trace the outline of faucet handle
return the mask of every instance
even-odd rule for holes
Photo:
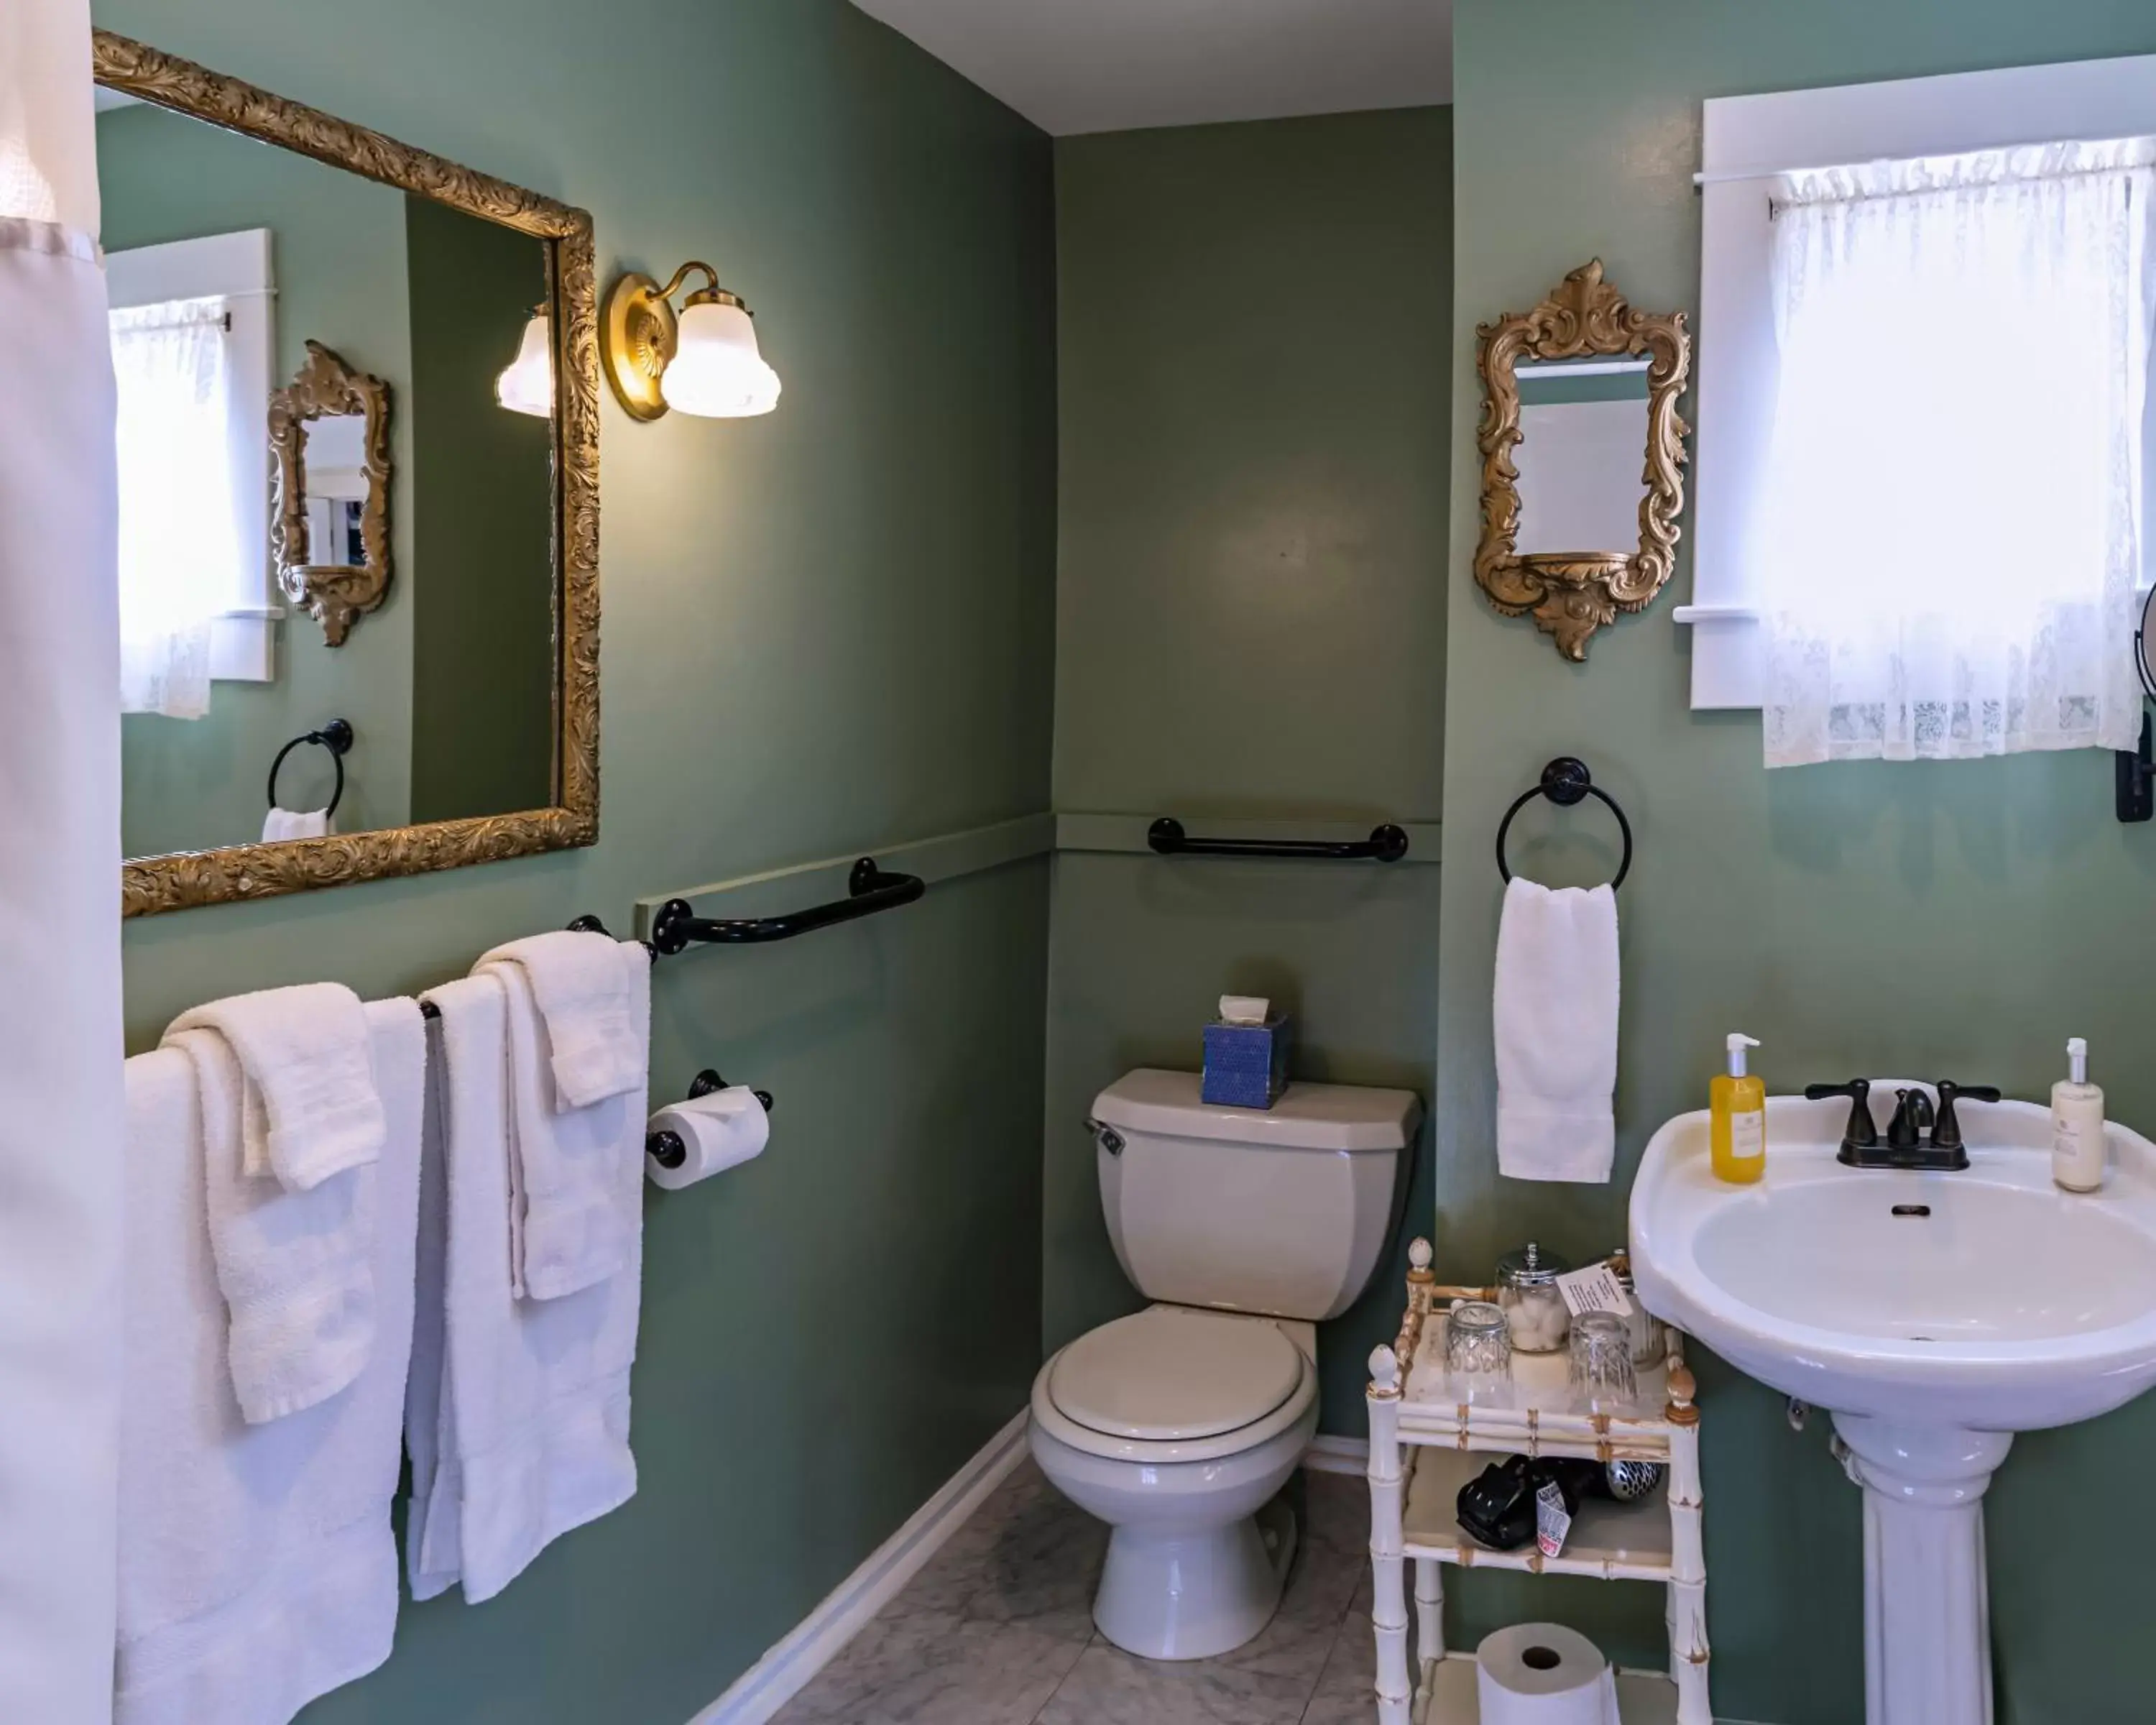
[[[1851,1106],[1844,1137],[1845,1144],[1856,1148],[1868,1148],[1877,1145],[1877,1130],[1869,1107],[1870,1080],[1858,1077],[1841,1085],[1815,1084],[1807,1086],[1804,1094],[1808,1100],[1817,1101],[1844,1096],[1851,1099]]]
[[[1943,1150],[1963,1149],[1964,1140],[1955,1110],[1956,1102],[1965,1101],[1994,1104],[2001,1100],[2001,1091],[1994,1086],[1960,1086],[1950,1081],[1941,1080],[1937,1086],[1939,1101],[1932,1139],[1933,1147]]]

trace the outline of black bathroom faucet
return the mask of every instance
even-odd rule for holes
[[[1851,1098],[1851,1111],[1837,1159],[1845,1165],[1861,1168],[1957,1172],[1970,1166],[1955,1106],[1960,1101],[1998,1102],[2002,1094],[1996,1087],[1963,1086],[1943,1079],[1936,1085],[1939,1101],[1936,1111],[1925,1092],[1915,1087],[1897,1091],[1897,1106],[1882,1144],[1869,1106],[1870,1080],[1858,1078],[1840,1085],[1816,1084],[1806,1086],[1805,1098],[1815,1101],[1840,1096]]]

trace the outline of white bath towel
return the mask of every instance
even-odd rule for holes
[[[388,1124],[382,1154],[372,1168],[377,1221],[372,1262],[378,1337],[363,1373],[342,1393],[280,1420],[249,1425],[234,1399],[226,1358],[226,1312],[204,1218],[210,1147],[203,1141],[196,1062],[182,1049],[164,1048],[126,1063],[126,1377],[121,1415],[118,1638],[115,1669],[115,1725],[285,1725],[314,1697],[373,1670],[390,1653],[398,1601],[391,1516],[412,1316],[424,1040],[415,1004],[398,999],[367,1007]]]
[[[326,808],[311,811],[292,811],[273,806],[266,814],[261,837],[264,843],[327,836],[336,832],[333,816]]]
[[[498,1594],[556,1537],[611,1511],[635,1492],[635,1466],[629,1447],[629,1370],[634,1357],[641,1293],[641,1143],[615,1168],[608,1197],[622,1218],[626,1259],[615,1276],[562,1298],[526,1301],[513,1295],[509,1233],[511,1088],[506,1070],[516,967],[499,967],[429,993],[441,1014],[433,1030],[419,1272],[420,1286],[442,1290],[433,1314],[423,1307],[407,1413],[406,1444],[413,1461],[412,1500],[406,1534],[407,1565],[414,1598],[429,1599],[460,1580],[468,1602]],[[648,1034],[648,993],[634,1014],[639,1040]],[[640,1133],[644,1096],[642,1086],[630,1101]]]
[[[382,1148],[384,1118],[370,1063],[367,1027],[358,998],[343,985],[323,983],[274,989],[213,1001],[181,1015],[167,1034],[208,1027],[228,1040],[248,1080],[244,1170],[251,1175],[273,1173],[287,1190],[304,1191],[334,1174],[373,1161]]]
[[[1515,877],[1506,891],[1497,942],[1494,996],[1494,1036],[1498,1089],[1496,1119],[1499,1172],[1512,1178],[1604,1183],[1610,1178],[1614,1149],[1614,1107],[1620,994],[1619,942],[1614,896],[1610,887],[1553,890]]]
[[[547,1052],[558,1109],[578,1108],[644,1086],[648,1050],[634,1028],[634,996],[648,991],[648,961],[640,945],[596,932],[557,930],[511,942],[483,954],[475,968],[508,963],[521,966],[546,1029]],[[644,963],[634,970],[624,959],[632,952]]]
[[[576,1108],[565,1106],[553,1073],[549,1023],[537,1002],[528,966],[518,962],[483,962],[479,972],[498,978],[506,997],[508,1043],[513,1286],[521,1298],[553,1300],[619,1275],[627,1261],[634,1223],[625,1218],[618,1195],[624,1167],[640,1167],[649,1040],[649,963],[639,942],[604,939],[606,961],[614,968],[629,1004],[626,1032],[638,1075],[633,1087]]]

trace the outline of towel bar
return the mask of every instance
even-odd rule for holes
[[[569,932],[592,932],[610,936],[610,932],[601,920],[594,915],[586,914],[578,917],[567,925]],[[439,1009],[433,1002],[422,1000],[421,1006],[422,1015],[431,1021],[440,1017]],[[649,941],[639,941],[639,944],[644,947],[648,959],[655,961],[657,954]]]
[[[1159,855],[1194,855],[1351,860],[1372,860],[1389,864],[1406,856],[1410,841],[1401,827],[1387,822],[1373,829],[1368,839],[1348,841],[1189,837],[1179,819],[1163,816],[1152,823],[1147,836],[1151,849]]]
[[[696,916],[688,901],[675,898],[663,904],[651,922],[650,943],[657,955],[674,956],[692,943],[748,944],[782,940],[917,901],[926,891],[926,882],[918,876],[882,870],[872,858],[864,856],[855,863],[849,876],[849,897],[787,913],[759,918],[712,919]]]

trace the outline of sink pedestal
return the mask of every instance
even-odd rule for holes
[[[1866,1725],[1991,1725],[1994,1719],[1982,1497],[2011,1444],[2011,1435],[1892,1421],[1871,1416],[1835,1414],[1845,1471],[1865,1494]]]

